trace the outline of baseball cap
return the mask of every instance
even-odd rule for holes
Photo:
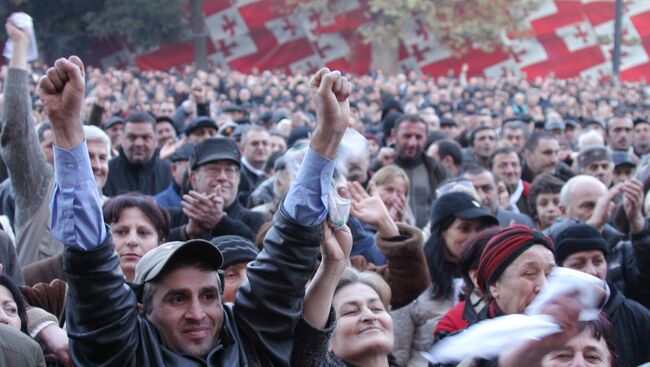
[[[558,130],[565,130],[565,126],[566,127],[564,122],[559,120],[549,120],[551,121],[547,121],[544,125],[544,129],[548,131],[560,129]]]
[[[638,165],[637,164],[627,152],[623,151],[614,151],[611,156],[614,163],[614,167],[625,166],[635,167]]]
[[[196,145],[191,143],[187,143],[182,145],[171,155],[170,160],[172,162],[190,160],[190,159]]]
[[[586,167],[595,162],[600,161],[612,161],[612,156],[607,148],[603,146],[589,146],[584,149],[580,151],[577,159],[578,163],[578,167],[581,169]]]
[[[123,124],[126,122],[121,117],[115,116],[113,116],[106,121],[105,121],[103,125],[103,129],[108,129],[112,127],[117,124]]]
[[[193,170],[199,166],[207,163],[222,160],[230,160],[240,166],[240,153],[235,142],[229,138],[217,137],[206,139],[196,146],[190,160],[190,169]]]
[[[432,209],[431,227],[433,228],[439,225],[444,219],[452,216],[458,218],[466,220],[480,219],[484,223],[491,225],[498,225],[498,220],[486,209],[481,207],[480,203],[467,193],[463,192],[450,192],[439,197],[434,201]]]
[[[208,127],[218,131],[218,127],[216,124],[216,122],[207,116],[199,116],[191,121],[185,128],[184,132],[186,136],[189,135],[196,130],[203,127]]]
[[[184,242],[178,241],[168,242],[157,247],[146,253],[137,264],[135,274],[134,283],[141,285],[156,278],[165,268],[167,265],[172,264],[176,259],[189,257],[202,259],[211,262],[217,272],[223,263],[223,257],[219,249],[209,241],[198,239],[194,239]]]

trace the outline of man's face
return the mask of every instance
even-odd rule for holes
[[[420,122],[403,121],[398,128],[396,142],[397,152],[400,157],[411,159],[415,158],[422,153],[426,142],[427,132],[426,125]]]
[[[109,152],[106,144],[101,141],[93,141],[87,140],[87,146],[90,160],[97,187],[101,191],[106,182],[108,171],[108,162]]]
[[[610,121],[610,125],[608,127],[608,143],[610,147],[614,150],[628,150],[631,144],[632,140],[633,122],[628,118],[615,118]]]
[[[230,161],[223,160],[207,163],[202,165],[190,172],[190,181],[193,189],[205,194],[210,194],[216,192],[217,187],[220,187],[222,197],[223,197],[225,206],[232,204],[237,196],[240,177],[240,171],[236,164]]]
[[[600,198],[606,195],[607,191],[603,186],[593,182],[587,182],[579,186],[579,195],[569,195],[569,199],[568,206],[565,210],[565,216],[583,221],[588,220],[591,216],[598,200]]]
[[[483,159],[488,159],[492,153],[496,148],[497,139],[495,130],[490,129],[486,129],[480,131],[475,134],[474,139],[472,150],[475,156],[479,157]]]
[[[621,165],[613,169],[615,170],[613,172],[612,184],[615,185],[619,183],[622,183],[632,178],[635,172],[635,167],[627,165]]]
[[[505,128],[504,130],[503,137],[508,143],[515,151],[520,152],[523,148],[526,140],[524,134],[523,130],[510,128]]]
[[[613,175],[613,163],[607,160],[602,160],[593,162],[585,167],[584,168],[581,173],[595,177],[599,179],[606,187],[610,187],[612,183]]]
[[[53,148],[54,144],[53,139],[53,133],[51,129],[47,129],[49,130],[44,131],[42,135],[42,141],[39,143],[41,151],[43,154],[48,164],[53,165]]]
[[[247,134],[246,142],[242,148],[242,154],[246,159],[250,163],[254,166],[259,169],[263,167],[270,154],[269,143],[269,134],[265,131],[252,131]]]
[[[492,167],[494,173],[504,178],[508,186],[512,189],[518,185],[522,171],[519,156],[514,152],[509,153],[497,154],[494,158]]]
[[[542,173],[547,173],[552,174],[555,172],[556,166],[559,160],[558,154],[559,152],[559,142],[555,139],[540,139],[537,146],[532,152],[530,151],[526,152],[526,158],[527,164],[535,176],[536,176]]]
[[[640,155],[650,152],[650,124],[645,123],[641,123],[634,126],[633,142],[633,146],[636,153]]]
[[[127,122],[124,127],[124,137],[122,145],[125,155],[128,161],[134,164],[144,164],[150,161],[153,157],[157,145],[156,134],[152,124],[148,122]]]
[[[171,168],[172,172],[172,175],[176,184],[180,186],[182,186],[184,176],[187,171],[189,164],[189,160],[177,160],[179,161],[172,162]]]
[[[460,130],[457,126],[453,125],[449,125],[445,124],[447,125],[441,125],[440,128],[441,131],[446,134],[446,136],[450,139],[454,139],[460,134]]]
[[[477,175],[469,174],[465,174],[466,178],[471,181],[481,200],[481,205],[487,209],[492,213],[495,214],[498,206],[498,192],[494,176],[489,172],[484,172]]]
[[[192,266],[173,271],[156,281],[156,289],[152,294],[150,312],[145,316],[156,328],[164,345],[176,353],[188,355],[203,359],[219,340],[224,317],[221,299],[218,275],[216,271],[204,271]]]
[[[213,137],[217,135],[217,131],[213,128],[204,126],[197,129],[191,132],[187,137],[187,143],[198,144],[207,139]]]
[[[111,141],[112,147],[116,148],[120,146],[121,144],[123,133],[123,125],[119,123],[118,123],[105,130],[106,133],[109,137]]]
[[[224,302],[229,302],[234,303],[236,298],[236,294],[240,286],[247,281],[247,275],[246,270],[247,262],[241,262],[228,266],[224,271]]]
[[[175,141],[177,136],[176,132],[173,126],[168,122],[160,122],[156,124],[156,132],[158,140],[158,147],[160,148],[165,145],[166,141]]]
[[[269,137],[269,153],[271,154],[277,151],[285,152],[287,149],[287,143],[285,139],[283,137],[275,135],[273,135]]]

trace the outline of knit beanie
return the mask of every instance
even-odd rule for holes
[[[567,257],[577,252],[593,250],[601,250],[607,259],[609,252],[607,243],[600,232],[593,227],[584,223],[577,223],[571,225],[564,229],[556,236],[555,243],[555,256],[557,264],[561,265]]]
[[[554,245],[552,239],[541,232],[523,225],[515,224],[501,230],[488,242],[481,255],[477,271],[478,284],[484,294],[488,294],[489,286],[495,283],[508,266],[518,258],[521,254],[534,245],[542,245],[553,252]]]
[[[228,235],[224,236],[220,236],[216,237],[211,240],[212,244],[216,246],[221,252],[223,257],[223,263],[221,269],[225,270],[230,266],[235,264],[244,262],[247,263],[256,259],[258,253],[258,249],[249,239],[235,235]]]

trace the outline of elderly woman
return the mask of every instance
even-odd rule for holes
[[[306,293],[302,318],[297,325],[294,336],[295,343],[290,365],[305,367],[325,367],[334,366],[383,367],[396,366],[392,360],[391,353],[394,343],[392,317],[388,314],[391,294],[390,288],[380,275],[372,272],[359,272],[345,266],[352,248],[352,238],[348,228],[333,232],[327,226],[324,231],[323,252],[323,259]]]

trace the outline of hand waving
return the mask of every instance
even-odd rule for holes
[[[393,237],[399,235],[399,231],[382,200],[377,196],[370,196],[358,182],[353,181],[348,183],[348,187],[352,198],[351,214],[363,222],[370,224],[376,228],[382,237]]]

